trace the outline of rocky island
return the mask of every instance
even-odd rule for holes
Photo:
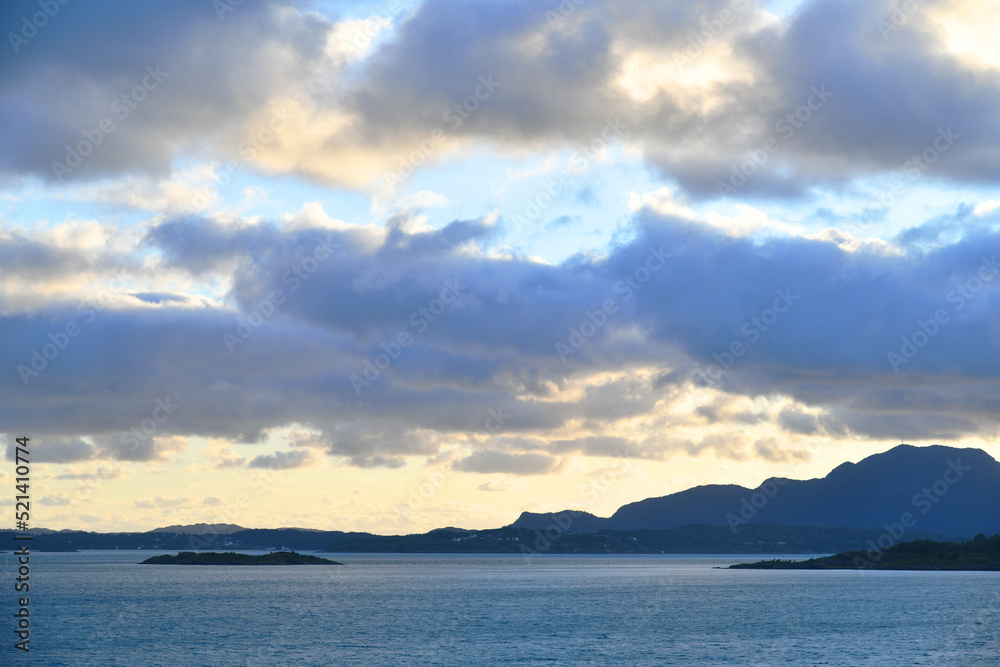
[[[216,552],[193,552],[183,551],[176,556],[164,555],[149,558],[139,564],[194,565],[342,565],[342,563],[324,558],[309,555],[305,555],[292,551],[282,551],[261,555],[250,555],[231,552],[220,553]]]
[[[953,571],[964,570],[1000,571],[1000,534],[987,539],[984,534],[979,534],[972,540],[964,542],[941,542],[922,540],[900,543],[881,551],[851,551],[803,561],[773,560],[732,565],[729,569],[848,569]]]

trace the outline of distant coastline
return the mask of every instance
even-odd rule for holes
[[[33,550],[147,550],[156,553],[188,551],[285,551],[341,553],[405,553],[622,554],[828,554],[874,547],[885,531],[874,528],[840,528],[817,526],[779,526],[759,523],[742,526],[737,535],[729,527],[697,524],[662,530],[603,530],[591,533],[575,533],[515,526],[478,530],[443,528],[413,535],[376,535],[370,533],[308,530],[291,528],[265,529],[247,529],[221,534],[168,533],[153,531],[142,533],[97,533],[74,531],[34,533]],[[906,534],[906,539],[961,540],[970,537],[914,532]],[[15,532],[0,530],[0,543]]]
[[[804,561],[773,560],[732,565],[729,569],[858,569],[891,570],[956,571],[1000,571],[1000,534],[987,538],[981,533],[972,540],[960,543],[923,540],[901,543],[880,552],[864,551],[850,551]]]

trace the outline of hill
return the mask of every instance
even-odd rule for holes
[[[1000,571],[1000,533],[988,539],[981,533],[970,541],[960,543],[919,540],[898,544],[883,551],[875,552],[864,550],[839,553],[831,556],[800,561],[773,560],[733,565],[729,569],[865,569],[888,570],[975,570]]]
[[[650,498],[623,506],[607,519],[580,512],[568,512],[575,517],[566,531],[572,533],[605,530],[646,530],[669,529],[692,524],[727,525],[736,530],[750,523],[831,527],[880,528],[900,524],[903,528],[967,539],[978,533],[1000,532],[1000,463],[980,449],[937,446],[917,447],[903,444],[855,463],[843,463],[821,479],[799,480],[771,477],[754,490],[736,485],[705,485],[657,498]],[[523,513],[511,526],[544,530],[565,513]]]
[[[189,525],[174,525],[152,529],[147,532],[156,533],[189,534],[194,535],[217,535],[230,534],[241,531],[246,530],[244,527],[234,524],[227,524],[223,523],[215,524],[198,523]]]

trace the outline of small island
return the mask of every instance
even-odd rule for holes
[[[959,571],[1000,571],[1000,534],[987,538],[982,533],[972,540],[964,542],[939,542],[928,540],[916,540],[898,544],[881,551],[851,551],[803,561],[775,560],[736,564],[728,569],[857,569],[886,570]]]
[[[342,565],[342,563],[320,557],[300,554],[293,551],[280,551],[262,555],[250,555],[231,552],[220,553],[216,552],[193,552],[183,551],[176,556],[164,555],[149,558],[139,564],[188,565]]]

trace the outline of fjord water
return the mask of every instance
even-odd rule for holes
[[[766,571],[712,569],[749,559],[744,556],[561,556],[329,554],[345,566],[138,566],[151,552],[33,553],[31,565],[31,654],[13,650],[13,558],[4,553],[0,663],[15,665],[227,666],[302,665],[603,665],[997,665],[1000,661],[1000,573],[976,572]]]

